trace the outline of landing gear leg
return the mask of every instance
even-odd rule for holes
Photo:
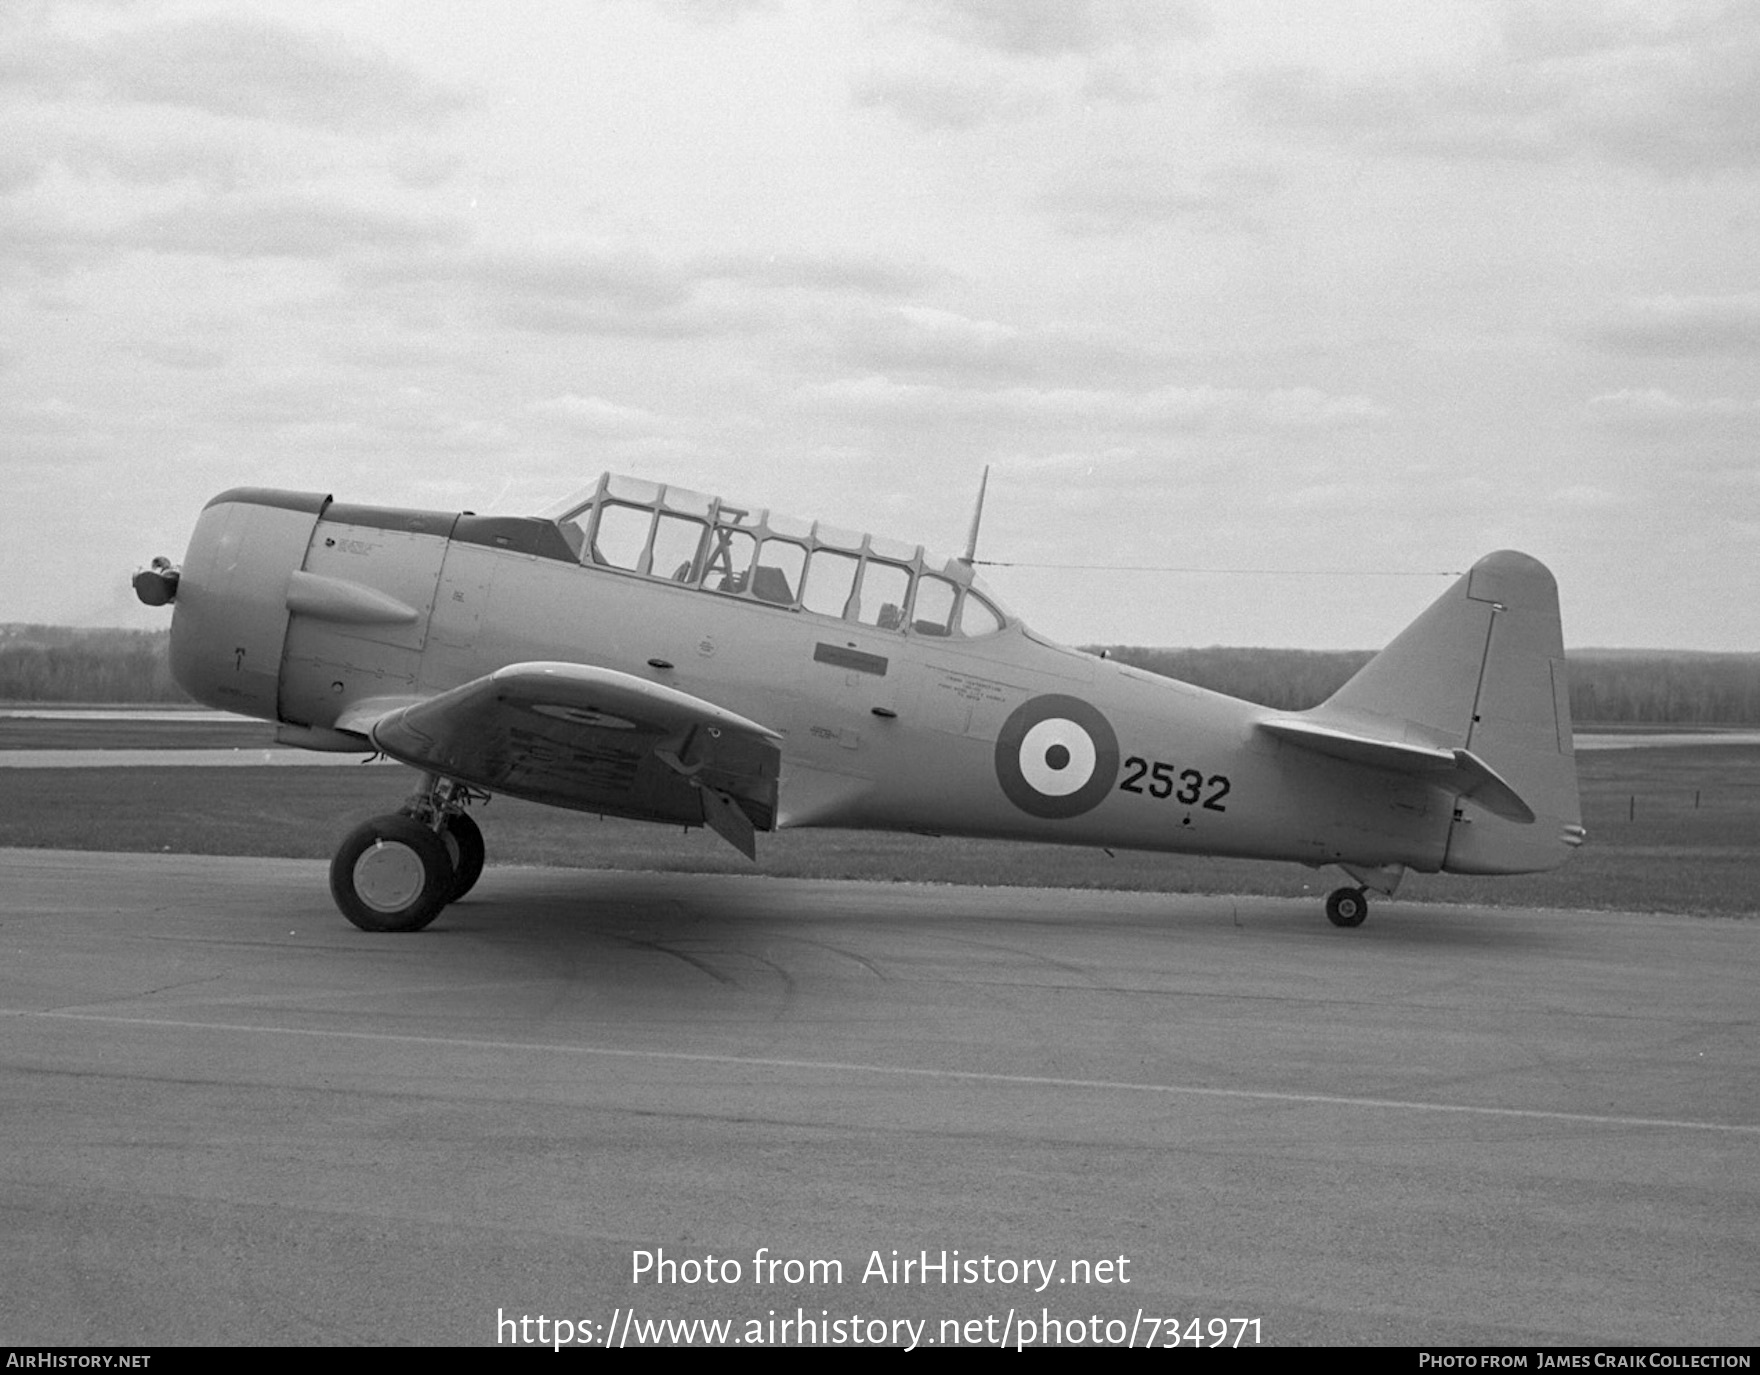
[[[1326,911],[1328,918],[1335,926],[1346,928],[1361,926],[1368,914],[1368,904],[1365,889],[1345,887],[1333,891],[1327,898]]]

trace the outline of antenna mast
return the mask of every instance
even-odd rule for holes
[[[970,526],[966,548],[961,561],[969,567],[974,564],[978,537],[987,487],[990,465],[985,464]]]

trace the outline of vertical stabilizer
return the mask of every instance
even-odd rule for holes
[[[1458,802],[1443,868],[1461,873],[1513,873],[1555,868],[1583,838],[1570,721],[1567,678],[1556,583],[1544,565],[1527,555],[1505,550],[1486,556],[1310,717],[1390,741],[1468,751],[1495,772],[1536,816],[1529,824],[1497,815],[1466,797]]]

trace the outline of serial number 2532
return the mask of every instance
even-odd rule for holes
[[[1230,781],[1225,775],[1215,774],[1206,779],[1200,771],[1188,768],[1175,773],[1173,764],[1131,756],[1125,760],[1125,774],[1119,790],[1162,799],[1169,799],[1187,806],[1197,805],[1218,812],[1227,811],[1223,801],[1230,791]]]

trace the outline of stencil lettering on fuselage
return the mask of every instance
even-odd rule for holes
[[[1041,818],[1070,818],[1091,810],[1112,790],[1118,774],[1119,752],[1116,734],[1102,713],[1078,697],[1054,694],[1034,697],[1015,709],[1005,722],[995,748],[995,771],[1005,794],[1019,809]]]

